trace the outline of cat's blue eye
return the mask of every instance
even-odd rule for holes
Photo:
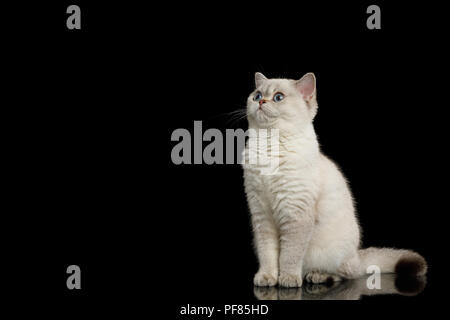
[[[282,93],[278,93],[274,95],[273,99],[275,102],[279,102],[283,100],[284,99],[284,95]]]
[[[262,98],[262,94],[259,92],[257,92],[254,97],[253,100],[256,101],[260,101]]]

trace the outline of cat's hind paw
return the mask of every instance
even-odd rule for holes
[[[338,276],[318,271],[311,271],[306,274],[305,279],[307,282],[315,284],[321,284],[323,283],[331,285],[336,282],[340,281],[341,280]]]

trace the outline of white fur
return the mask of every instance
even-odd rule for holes
[[[259,165],[244,163],[244,172],[245,188],[252,219],[255,246],[260,266],[254,280],[255,285],[266,286],[279,285],[289,287],[300,287],[306,274],[317,282],[325,282],[329,275],[335,280],[341,277],[354,278],[363,274],[369,262],[380,263],[383,272],[392,272],[399,258],[410,255],[418,255],[410,251],[390,251],[389,255],[385,249],[359,251],[360,232],[351,194],[344,176],[334,163],[321,153],[313,126],[313,120],[317,110],[315,79],[314,74],[308,74],[298,81],[285,79],[266,79],[262,74],[256,73],[256,90],[248,97],[247,110],[249,129],[279,129],[279,154],[274,156],[278,157],[279,165],[278,170],[272,175],[263,174]],[[256,92],[260,92],[267,101],[260,106],[259,102],[253,100]],[[282,92],[285,98],[278,103],[273,100],[274,94]],[[258,144],[247,143],[244,155],[246,160],[252,150],[248,147]]]

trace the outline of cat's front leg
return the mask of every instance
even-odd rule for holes
[[[252,222],[254,237],[254,241],[259,263],[259,269],[254,278],[254,284],[257,286],[275,286],[278,280],[279,266],[278,268],[279,258],[279,238],[278,231],[269,212],[265,211],[259,206],[253,206],[252,215]]]
[[[280,259],[279,257],[280,272],[278,280],[279,285],[285,287],[302,287],[302,272],[303,258],[306,252],[313,229],[314,225],[314,220],[312,216],[305,212],[285,212],[284,211],[279,223],[280,235]]]

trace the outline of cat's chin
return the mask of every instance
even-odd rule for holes
[[[272,122],[265,122],[263,123],[261,122],[257,122],[250,126],[250,128],[257,129],[262,129],[266,130],[277,129],[276,125]]]
[[[254,115],[254,122],[260,127],[266,128],[272,126],[276,118],[269,115],[265,112],[261,110],[257,110]]]
[[[272,127],[271,122],[267,121],[268,120],[259,119],[255,118],[251,123],[251,127],[256,128],[268,128]]]

